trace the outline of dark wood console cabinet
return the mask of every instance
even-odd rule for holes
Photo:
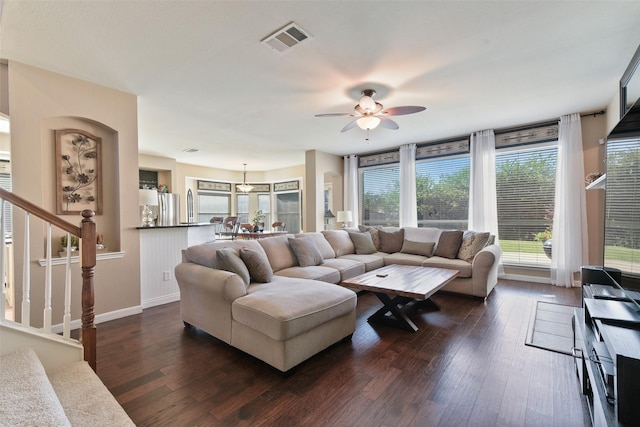
[[[583,285],[583,307],[575,309],[573,322],[575,363],[583,394],[586,396],[593,426],[640,426],[640,315],[632,303],[616,300],[594,298],[590,285]]]

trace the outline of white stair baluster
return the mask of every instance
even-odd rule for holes
[[[51,223],[47,223],[46,255],[45,280],[45,301],[43,317],[44,321],[43,330],[47,333],[51,333],[51,318],[52,314],[51,305],[52,271],[51,258]]]
[[[70,338],[71,306],[71,262],[70,264],[71,256],[71,234],[67,232],[66,262],[65,265],[65,295],[64,306],[63,329],[63,338]]]
[[[30,238],[29,234],[30,224],[29,225],[30,213],[25,211],[25,231],[24,248],[23,271],[23,281],[22,286],[23,290],[21,323],[26,326],[30,326]]]

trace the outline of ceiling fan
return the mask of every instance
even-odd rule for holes
[[[344,116],[357,117],[352,121],[342,128],[341,132],[345,132],[357,126],[364,130],[368,131],[379,126],[388,129],[395,130],[400,127],[395,121],[388,118],[388,116],[396,116],[416,113],[425,110],[427,107],[417,106],[405,106],[388,108],[383,110],[383,105],[373,100],[376,93],[374,89],[366,89],[361,92],[361,97],[358,104],[354,108],[354,113],[337,113],[317,114],[316,117],[333,117]]]

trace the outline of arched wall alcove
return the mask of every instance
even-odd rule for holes
[[[120,247],[119,193],[118,180],[118,132],[107,125],[88,118],[68,116],[64,117],[49,117],[42,120],[43,187],[43,203],[48,210],[55,213],[57,205],[57,191],[56,168],[61,166],[56,156],[56,140],[55,131],[68,129],[81,130],[101,138],[101,158],[97,159],[101,163],[102,212],[94,217],[96,224],[96,233],[104,235],[104,245],[107,251],[118,251]],[[52,244],[53,253],[57,255],[59,248],[59,238],[63,233],[56,229]],[[81,218],[77,214],[69,215],[58,214],[60,217],[76,225]],[[86,206],[78,205],[79,211],[88,207]]]

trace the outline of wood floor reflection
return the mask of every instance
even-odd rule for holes
[[[580,306],[580,288],[569,289],[516,281],[501,281],[487,301],[440,293],[433,297],[442,310],[418,311],[412,318],[420,330],[416,333],[367,323],[366,319],[380,304],[372,293],[359,294],[357,327],[351,342],[338,343],[299,366],[294,374],[286,378],[264,363],[233,348],[200,331],[185,329],[180,318],[178,302],[148,309],[142,314],[98,325],[98,374],[136,424],[140,426],[402,426],[581,426],[590,425],[586,404],[581,394],[571,357],[524,345],[530,314],[539,300]]]

